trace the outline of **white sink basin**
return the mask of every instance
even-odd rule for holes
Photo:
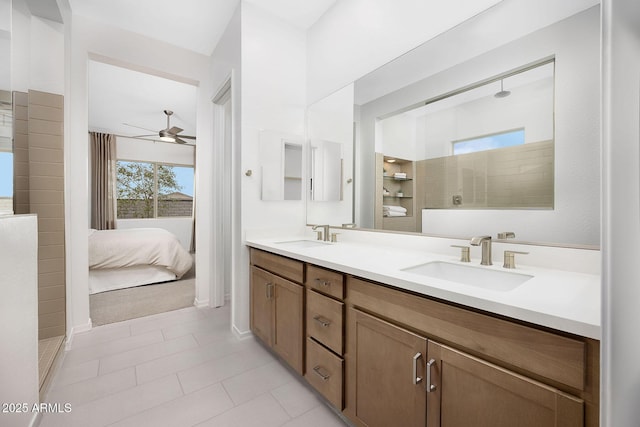
[[[534,276],[507,271],[496,270],[480,267],[463,265],[439,261],[433,261],[427,263],[405,268],[401,270],[411,273],[468,285],[496,291],[511,291]]]
[[[284,246],[292,248],[306,248],[320,246],[326,246],[331,244],[323,241],[313,240],[295,240],[293,241],[274,242],[275,244]]]

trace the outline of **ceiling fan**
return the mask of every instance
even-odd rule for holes
[[[157,134],[145,135],[141,135],[135,136],[140,138],[147,137],[154,137],[159,136],[160,141],[169,142],[183,144],[187,143],[186,139],[196,140],[196,136],[182,135],[177,135],[184,130],[176,126],[170,127],[170,118],[172,114],[173,116],[173,111],[169,110],[163,110],[165,115],[167,116],[167,128],[159,130]],[[137,126],[131,125],[124,123],[127,125],[135,127],[139,127]]]

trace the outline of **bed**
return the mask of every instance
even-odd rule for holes
[[[157,228],[136,228],[132,229],[104,230],[89,230],[89,290],[90,294],[179,279],[191,269],[193,261],[191,255],[184,249],[175,235],[163,229]]]

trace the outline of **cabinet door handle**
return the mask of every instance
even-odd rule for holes
[[[326,373],[324,369],[320,366],[318,365],[313,368],[313,370],[317,375],[321,377],[324,382],[330,378],[330,374]]]
[[[435,360],[434,359],[430,359],[428,363],[427,361],[426,368],[426,383],[425,387],[427,392],[431,392],[435,390],[436,390],[436,386],[431,383],[431,369],[434,364],[435,364]]]
[[[413,376],[412,381],[414,385],[419,384],[422,380],[422,378],[417,375],[418,360],[422,357],[422,354],[419,352],[413,356],[413,367],[412,374],[413,372],[412,378]]]
[[[268,299],[272,299],[273,295],[273,283],[269,282],[265,284],[266,286],[266,298]]]
[[[319,323],[322,327],[326,327],[330,326],[331,322],[331,321],[319,315],[317,315],[313,317],[314,320]]]
[[[330,286],[331,282],[323,279],[317,278],[314,279],[314,280],[317,285],[320,285],[326,287]]]

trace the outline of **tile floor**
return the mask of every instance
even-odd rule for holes
[[[344,422],[301,380],[253,338],[238,341],[230,331],[229,308],[198,309],[194,307],[98,327],[87,333],[77,335],[54,377],[45,401],[52,404],[60,404],[58,413],[43,414],[40,427],[143,426],[222,426],[245,427],[257,426],[318,427],[345,426]],[[66,413],[62,410],[68,402],[72,409]]]

